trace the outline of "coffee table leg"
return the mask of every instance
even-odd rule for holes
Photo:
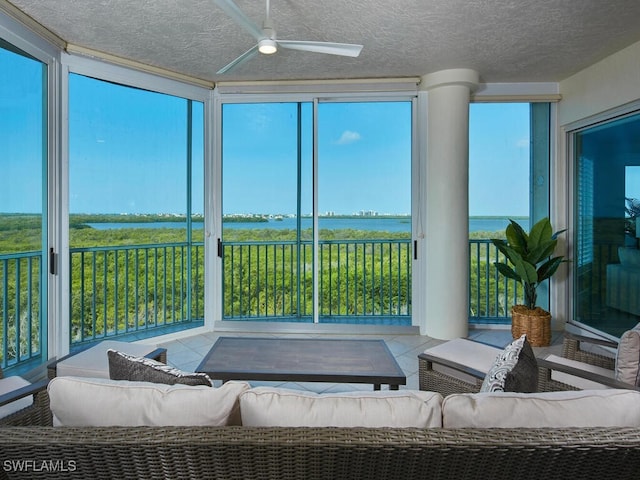
[[[389,389],[392,390],[399,390],[399,385],[390,385]]]
[[[381,389],[381,385],[379,384],[374,384],[374,391],[382,390]]]

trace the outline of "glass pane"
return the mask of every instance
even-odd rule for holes
[[[0,180],[0,366],[4,368],[24,362],[39,355],[43,344],[41,321],[46,318],[46,306],[42,303],[45,286],[46,223],[43,215],[46,211],[46,90],[47,67],[11,46],[0,43]]]
[[[362,102],[358,103],[321,103],[318,110],[318,141],[319,287],[319,314],[321,322],[394,324],[411,325],[411,164],[412,106],[410,102]]]
[[[469,182],[470,287],[470,322],[475,323],[509,323],[511,305],[523,303],[522,289],[519,284],[498,274],[493,264],[498,257],[498,250],[490,243],[490,238],[504,238],[504,231],[510,219],[517,221],[525,230],[529,230],[531,151],[530,103],[475,103],[470,105]]]
[[[576,170],[576,255],[573,263],[575,319],[590,326],[614,336],[619,336],[626,330],[635,326],[640,320],[640,251],[638,245],[640,206],[640,113],[587,129],[574,135]]]
[[[203,151],[203,105],[185,99],[110,83],[78,75],[70,75],[69,155],[71,290],[71,343],[81,343],[98,338],[152,330],[187,323],[195,318],[192,308],[197,298],[202,312],[203,284],[198,284],[199,290],[191,287],[192,281],[202,275]],[[191,212],[200,213],[199,222],[194,222],[195,235],[188,227],[195,218]],[[199,265],[200,269],[195,277],[193,272]],[[199,240],[201,245],[194,245],[192,240]]]
[[[299,321],[310,321],[312,317],[312,291],[311,204],[311,161],[312,155],[311,104],[287,103],[267,103],[263,104],[225,104],[222,111],[223,231],[224,297],[223,318]]]

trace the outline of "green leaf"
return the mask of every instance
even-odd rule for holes
[[[503,275],[508,278],[513,279],[519,282],[523,282],[521,278],[510,266],[504,263],[498,262],[493,262],[499,272]]]
[[[538,275],[535,266],[521,259],[517,259],[514,263],[516,273],[520,276],[523,283],[537,283],[538,279]]]
[[[529,241],[530,251],[536,248],[540,245],[549,241],[552,237],[552,228],[550,222],[548,218],[543,218],[532,226],[529,236]]]
[[[505,232],[508,244],[519,253],[522,255],[526,255],[528,240],[528,236],[519,224],[513,220],[510,219],[510,223],[507,227]]]
[[[560,264],[564,262],[563,257],[558,256],[550,259],[538,268],[538,282],[541,282],[552,276],[557,270]]]
[[[557,244],[557,240],[549,240],[541,244],[531,251],[527,260],[531,263],[536,265],[545,259],[551,256],[555,250]]]

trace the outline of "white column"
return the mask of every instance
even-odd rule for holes
[[[424,316],[420,323],[422,333],[438,339],[449,339],[468,336],[469,298],[468,181],[469,173],[468,150],[470,93],[477,87],[479,79],[478,73],[469,69],[451,69],[437,72],[423,76],[420,86],[421,94],[427,96],[426,126],[422,125],[423,146],[420,159],[426,182],[425,191],[420,196],[424,213],[424,245],[421,250],[425,253]]]

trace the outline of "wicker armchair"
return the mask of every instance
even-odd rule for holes
[[[632,385],[616,381],[613,375],[615,359],[604,354],[590,352],[582,348],[588,343],[606,347],[617,348],[617,343],[609,341],[565,333],[562,356],[568,359],[611,370],[611,375],[602,375],[542,358],[537,358],[538,366],[538,390],[542,392],[550,391],[577,390],[582,389],[577,386],[558,380],[558,373],[580,377],[591,382],[600,384],[600,388],[638,389]],[[418,355],[419,363],[419,390],[440,392],[444,396],[456,393],[475,393],[479,392],[488,368],[486,358],[482,361],[478,361],[472,366],[454,361],[450,358],[445,358],[428,350]],[[488,351],[485,356],[496,354],[501,350],[493,347],[479,345]],[[469,341],[469,347],[478,343]]]
[[[479,393],[486,373],[453,361],[435,357],[427,353],[423,353],[419,356],[419,389],[426,391],[436,391],[445,396],[460,393]],[[544,392],[566,390],[579,390],[571,385],[566,385],[551,378],[551,372],[557,365],[538,358],[538,391]],[[625,384],[621,384],[616,388],[631,388]],[[565,368],[563,365],[558,368]],[[463,376],[467,378],[459,378]]]
[[[562,356],[568,359],[579,361],[588,364],[605,368],[612,370],[615,368],[615,358],[611,355],[600,354],[591,352],[583,349],[584,344],[588,344],[615,349],[619,348],[617,342],[574,334],[565,331],[563,342]]]
[[[570,366],[554,360],[553,356],[543,359],[538,357],[539,377],[543,379],[545,386],[551,390],[576,390],[581,389],[565,380],[561,382],[559,374],[566,374],[563,378],[568,378],[567,375],[578,378],[579,380],[591,382],[608,388],[639,389],[636,386],[618,381],[614,378],[615,360],[613,354],[607,355],[603,349],[601,353],[589,351],[587,345],[610,348],[614,350],[619,346],[617,342],[565,332],[563,341],[562,358],[573,362]],[[600,372],[590,371],[596,369],[590,367],[595,367]],[[584,363],[584,369],[579,365]],[[553,379],[554,373],[557,378]]]
[[[49,380],[43,380],[11,391],[7,393],[0,395],[0,407],[1,407],[31,395],[33,396],[33,403],[29,406],[6,416],[0,418],[0,426],[17,426],[40,425],[52,425],[52,419],[51,412],[49,408],[49,399],[46,389]],[[0,367],[0,382],[4,377],[2,369]]]

